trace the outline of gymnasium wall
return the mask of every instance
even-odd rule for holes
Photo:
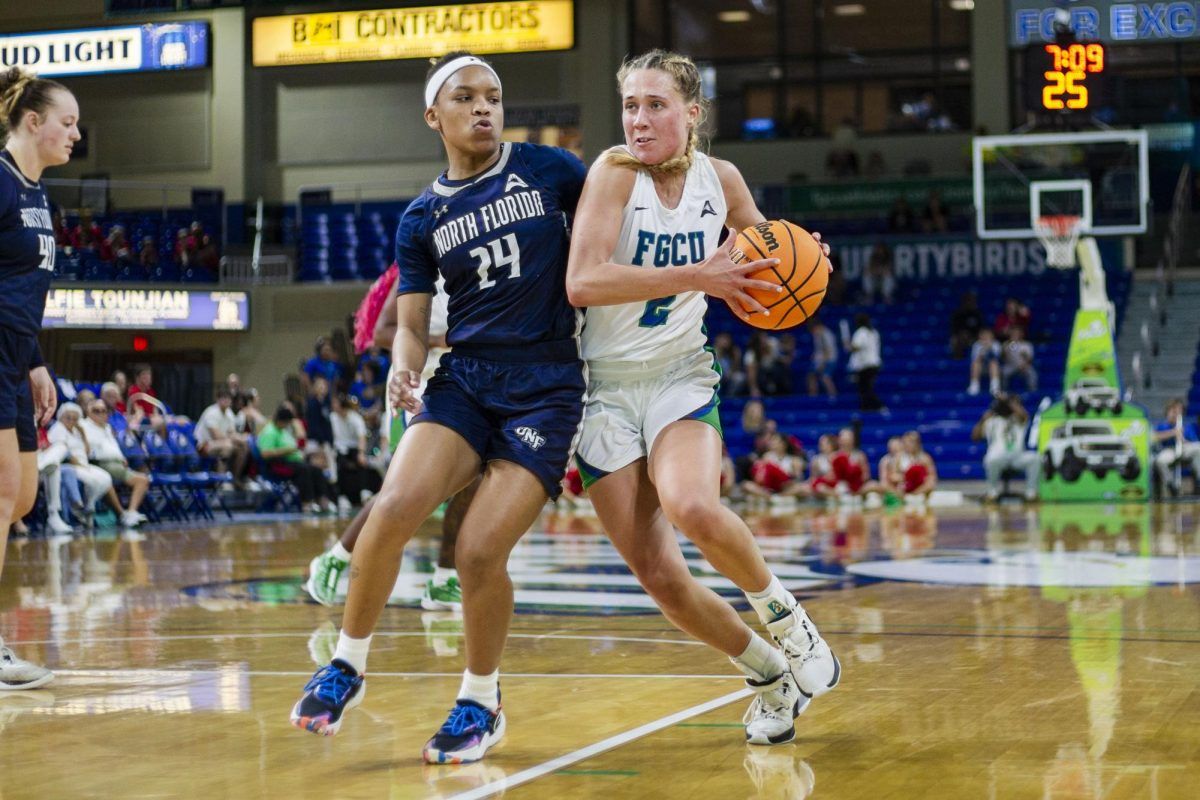
[[[365,283],[350,282],[330,284],[300,284],[250,288],[250,330],[243,333],[152,330],[143,332],[150,338],[151,350],[147,355],[158,359],[165,353],[182,350],[212,349],[213,379],[221,383],[230,372],[238,373],[244,386],[257,388],[262,396],[262,408],[268,412],[283,398],[282,379],[285,373],[296,371],[298,360],[311,356],[313,342],[318,335],[328,335],[333,328],[345,326],[347,317],[356,309],[366,288]],[[44,355],[60,375],[79,376],[83,351],[108,348],[120,352],[129,351],[132,331],[56,329],[43,333]]]

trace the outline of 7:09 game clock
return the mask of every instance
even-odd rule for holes
[[[1076,42],[1067,36],[1060,36],[1056,43],[1039,43],[1028,48],[1025,53],[1024,68],[1024,110],[1039,118],[1077,114],[1090,117],[1107,103],[1107,86],[1108,52],[1105,44],[1097,42]]]

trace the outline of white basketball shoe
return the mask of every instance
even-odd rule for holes
[[[52,681],[54,676],[50,670],[19,658],[0,639],[0,691],[10,691],[35,689]]]
[[[840,663],[818,631],[815,625],[802,607],[796,604],[788,615],[767,624],[769,633],[779,645],[788,661],[801,693],[809,698],[815,698],[833,689],[839,683],[841,672]]]
[[[746,684],[756,695],[743,719],[746,739],[749,744],[766,745],[780,744],[792,741],[795,736],[794,720],[807,706],[810,700],[801,693],[790,670],[786,670],[772,680],[760,682],[748,678]]]

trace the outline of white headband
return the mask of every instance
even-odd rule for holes
[[[469,66],[478,66],[490,72],[496,80],[497,84],[500,84],[500,78],[493,68],[483,60],[474,56],[461,56],[450,61],[440,67],[431,77],[425,87],[425,100],[427,108],[433,106],[438,93],[446,81],[457,71]]]

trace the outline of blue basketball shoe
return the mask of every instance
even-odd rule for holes
[[[305,693],[292,710],[290,720],[295,727],[320,735],[331,736],[336,734],[341,726],[345,712],[361,703],[365,690],[365,677],[360,675],[345,661],[336,658],[328,665],[319,669],[305,686]]]
[[[489,749],[503,737],[506,725],[504,714],[499,707],[495,712],[472,700],[459,698],[444,724],[425,745],[422,754],[425,762],[431,764],[458,764],[480,761]]]

